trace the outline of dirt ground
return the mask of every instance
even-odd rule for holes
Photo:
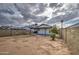
[[[39,35],[35,36],[23,35],[19,35],[21,36],[16,36],[4,37],[0,37],[0,54],[3,55],[1,54],[8,55],[69,55],[70,53],[70,52],[67,47],[61,39],[58,40],[57,38],[55,41],[51,41],[51,38],[50,37],[40,36]]]

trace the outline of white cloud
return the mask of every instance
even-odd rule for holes
[[[37,15],[38,16],[46,16],[51,17],[53,11],[52,8],[48,7],[49,8],[46,8],[45,12],[41,14]]]
[[[58,17],[60,15],[65,15],[65,12],[61,12],[57,13]]]
[[[52,16],[53,9],[49,7],[47,7],[44,13],[37,15],[38,16],[47,16],[48,18],[44,21],[40,22],[42,23],[46,23],[49,19],[50,20]]]

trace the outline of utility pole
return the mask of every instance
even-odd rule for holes
[[[61,20],[61,25],[60,34],[62,40],[63,38],[63,20]]]
[[[31,36],[31,23],[32,22],[28,21],[29,25],[29,29],[30,33],[29,33]]]
[[[31,36],[31,24],[29,22],[30,33]]]
[[[10,34],[12,37],[12,24],[10,27]]]

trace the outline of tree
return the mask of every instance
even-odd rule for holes
[[[56,36],[57,33],[58,35],[58,30],[56,25],[52,27],[49,32],[50,34],[50,38],[51,36],[52,40],[55,40]]]

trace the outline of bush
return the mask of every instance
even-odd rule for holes
[[[56,25],[52,27],[49,32],[50,34],[50,38],[51,36],[52,40],[55,40],[56,36],[57,33],[58,35],[58,30]]]

